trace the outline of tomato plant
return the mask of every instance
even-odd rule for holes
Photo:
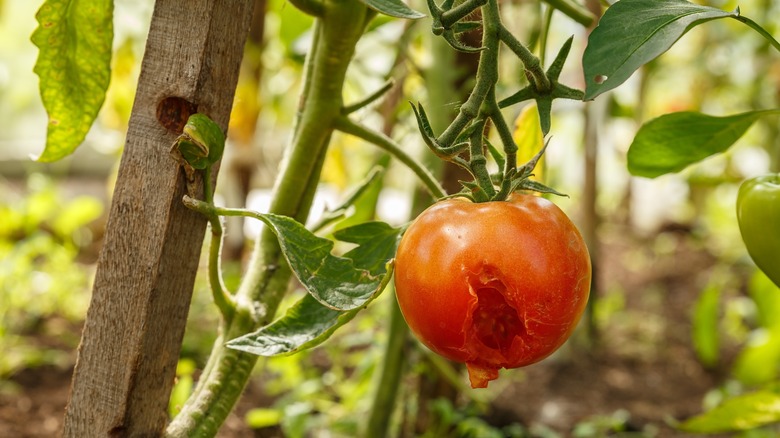
[[[578,230],[567,216],[552,202],[538,196],[515,194],[507,201],[477,203],[461,198],[448,199],[435,204],[420,215],[404,234],[397,251],[395,281],[397,298],[405,319],[416,336],[433,351],[452,360],[466,363],[472,387],[486,387],[489,381],[496,379],[500,368],[516,368],[534,363],[548,356],[563,344],[573,331],[585,308],[590,289],[591,265],[587,248]]]
[[[780,228],[780,174],[770,174],[746,180],[740,187],[737,200],[737,215],[742,238],[751,257],[759,268],[776,284],[780,287],[780,236],[778,232]]]

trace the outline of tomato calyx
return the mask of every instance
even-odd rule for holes
[[[490,175],[489,181],[485,181],[478,178],[470,167],[465,167],[475,176],[473,181],[458,181],[465,188],[454,196],[466,197],[474,203],[484,202],[505,201],[514,193],[520,191],[527,191],[546,194],[552,194],[564,197],[568,196],[538,181],[531,179],[534,175],[534,170],[545,152],[549,142],[548,138],[541,150],[525,164],[516,168],[508,166],[503,156],[487,139],[482,139],[487,145],[491,155],[499,168],[503,168],[504,172],[498,172]]]

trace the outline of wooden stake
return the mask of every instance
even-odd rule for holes
[[[181,345],[207,220],[183,206],[181,199],[185,191],[183,172],[169,155],[170,146],[192,112],[204,113],[226,129],[232,104],[243,48],[248,33],[254,1],[246,0],[158,0],[155,5],[132,114],[111,207],[103,249],[99,258],[92,298],[80,346],[63,433],[65,437],[91,437],[160,436],[168,420],[167,407]]]

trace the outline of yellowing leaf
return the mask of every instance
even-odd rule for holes
[[[517,163],[521,165],[532,159],[544,146],[544,140],[541,128],[539,115],[536,104],[532,103],[524,107],[516,119],[514,125],[513,137],[518,147],[517,158]],[[544,182],[544,157],[542,157],[536,167],[534,173],[534,179],[540,182]]]
[[[103,104],[110,79],[110,69],[113,35],[113,2],[109,0],[48,0],[41,7],[36,15],[39,25],[32,35],[32,41],[39,49],[39,55],[33,71],[39,76],[41,97],[49,117],[46,146],[38,161],[49,162],[58,160],[72,153],[84,139]]]

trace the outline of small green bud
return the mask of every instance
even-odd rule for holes
[[[197,113],[190,116],[182,134],[177,138],[173,146],[172,153],[178,151],[181,156],[192,168],[201,170],[206,168],[221,159],[224,149],[225,137],[218,125],[205,115]]]

